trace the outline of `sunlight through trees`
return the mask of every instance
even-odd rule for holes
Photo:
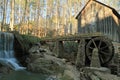
[[[0,29],[2,31],[17,31],[23,34],[35,35],[36,36],[42,37],[49,36],[49,37],[53,36],[62,35],[75,34],[77,31],[77,23],[75,19],[76,16],[79,11],[81,10],[88,0],[0,0],[0,24],[1,22]],[[115,10],[119,10],[120,9],[119,7],[120,1],[118,0],[112,1],[111,3],[111,0],[98,0],[109,5],[111,5],[117,9]]]

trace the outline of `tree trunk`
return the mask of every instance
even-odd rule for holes
[[[36,26],[37,30],[37,36],[39,36],[39,29],[40,25],[39,27],[40,21],[40,0],[37,0],[37,22],[36,20],[37,24]]]
[[[21,18],[21,9],[20,11],[21,7],[21,4],[20,6],[21,0],[19,0],[19,8],[18,12],[19,10],[18,17],[18,22],[20,25],[21,20],[20,16]],[[20,26],[18,26],[18,32],[20,32]]]
[[[30,0],[25,0],[25,5],[24,12],[22,18],[22,24],[26,23],[27,25],[27,29],[26,27],[27,30],[23,33],[27,34],[25,33],[29,34],[29,11],[30,13],[29,8],[29,4]]]
[[[19,0],[19,11],[18,16],[19,16],[18,20],[19,24],[21,22],[21,18],[19,17],[21,17],[21,13],[20,6],[21,0]]]
[[[14,12],[15,0],[11,0],[11,10],[10,23],[10,28],[12,32],[14,28]]]
[[[3,31],[4,25],[6,22],[6,2],[8,1],[4,0],[3,5],[4,3],[3,10],[3,17],[1,25],[1,31]]]
[[[25,19],[27,6],[27,0],[25,0],[25,4],[23,14],[22,19],[22,23],[25,23]]]

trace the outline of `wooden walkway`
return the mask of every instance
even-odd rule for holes
[[[100,36],[104,36],[100,33],[91,33],[89,34],[77,34],[73,35],[61,36],[49,38],[45,37],[47,38],[42,38],[41,41],[53,42],[56,41],[74,41],[82,39],[80,38],[90,39],[94,37]]]
[[[43,41],[44,42],[54,42],[54,45],[52,50],[55,54],[55,56],[63,58],[62,57],[64,56],[65,52],[64,45],[64,41],[76,41],[78,45],[78,51],[75,52],[77,52],[76,63],[77,66],[82,66],[80,67],[87,65],[85,64],[87,60],[85,59],[91,60],[92,55],[91,55],[93,50],[95,49],[93,48],[98,48],[99,52],[100,55],[105,54],[103,55],[107,57],[104,57],[100,56],[101,62],[102,60],[101,65],[105,66],[103,65],[106,65],[106,63],[110,62],[110,61],[113,57],[114,52],[112,51],[114,51],[112,43],[112,40],[107,37],[107,36],[100,33],[92,33],[88,34],[80,34],[72,35],[62,36],[47,38],[43,38],[42,37],[41,42]],[[89,65],[89,62],[88,63]]]

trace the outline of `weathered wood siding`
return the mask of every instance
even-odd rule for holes
[[[114,15],[112,9],[109,8],[105,6],[100,4],[93,1],[91,1],[84,9],[81,13],[78,18],[78,32],[81,33],[87,33],[100,32],[106,35],[114,41],[120,42],[120,21],[117,17],[117,16]]]

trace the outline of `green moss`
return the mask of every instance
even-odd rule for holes
[[[23,39],[24,43],[25,46],[27,50],[34,44],[40,42],[40,38],[39,38],[35,36],[25,35],[21,35]]]
[[[31,46],[36,43],[40,42],[41,39],[39,37],[28,35],[18,34],[20,33],[16,31],[12,31],[14,32],[10,32],[14,34],[17,41],[21,44],[24,49],[25,47],[25,50],[28,50],[30,47]]]
[[[35,36],[26,35],[22,35],[22,37],[24,40],[25,41],[28,43],[32,43],[32,44],[36,43],[40,41],[40,38],[39,38]]]

